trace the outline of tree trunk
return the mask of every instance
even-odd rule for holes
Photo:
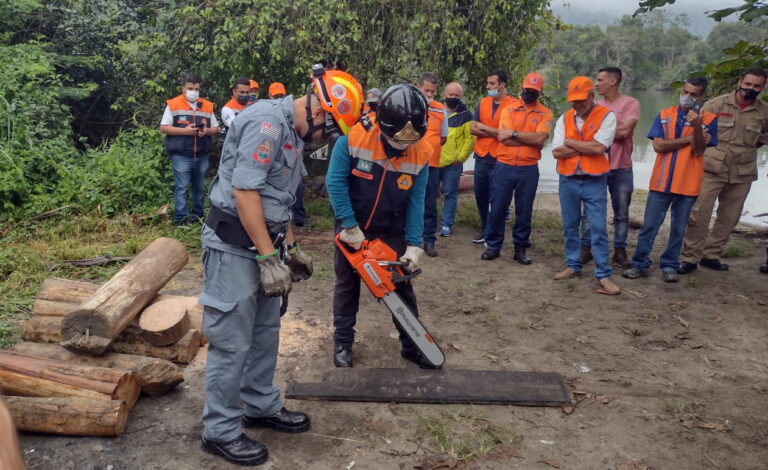
[[[163,359],[182,364],[188,364],[193,359],[200,347],[200,333],[194,329],[190,329],[178,342],[168,346],[156,346],[149,343],[142,337],[141,329],[135,324],[130,324],[110,346],[110,351],[127,354],[133,354]],[[31,317],[25,324],[22,331],[22,340],[34,342],[58,343],[62,340],[60,334],[62,317],[46,316]]]
[[[57,278],[49,278],[44,281],[37,292],[33,312],[38,315],[65,316],[78,308],[80,304],[94,293],[100,287],[96,284]],[[191,323],[191,327],[202,333],[203,313],[203,306],[198,304],[196,297],[159,294],[150,303],[154,303],[169,299],[183,299],[187,307],[187,313]],[[201,334],[201,346],[207,344],[207,339]]]
[[[107,400],[124,400],[129,409],[135,404],[141,389],[139,380],[134,373],[124,370],[73,364],[64,361],[24,356],[6,351],[0,351],[0,392],[11,395],[42,397],[77,397]]]
[[[112,353],[108,353],[100,357],[93,357],[72,352],[58,345],[27,342],[23,342],[13,346],[13,351],[24,356],[28,356],[63,360],[74,364],[98,366],[127,370],[135,373],[141,384],[141,391],[149,395],[162,395],[172,390],[184,380],[181,369],[176,365],[167,360],[136,355]]]
[[[190,320],[188,315],[186,302],[182,299],[165,299],[152,304],[143,311],[139,319],[139,325],[143,332],[143,336],[148,342],[157,346],[163,346],[172,344],[178,341],[190,328]]]
[[[66,316],[62,324],[62,345],[69,349],[94,355],[103,354],[123,330],[154,297],[157,293],[188,261],[189,256],[183,245],[177,241],[169,238],[158,238],[126,265],[74,311]]]
[[[124,401],[116,400],[100,400],[84,398],[70,398],[51,397],[43,398],[10,396],[5,399],[14,422],[19,431],[40,432],[65,435],[82,436],[116,436],[121,434],[125,427],[128,415],[128,407]]]

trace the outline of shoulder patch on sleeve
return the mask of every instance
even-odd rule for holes
[[[268,141],[264,140],[259,146],[256,152],[253,153],[252,156],[258,163],[263,164],[267,164],[271,162],[270,155],[272,148],[272,144]]]

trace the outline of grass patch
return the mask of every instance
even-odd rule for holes
[[[480,218],[474,198],[474,196],[469,196],[459,195],[457,203],[457,208],[454,221],[454,225],[478,229],[482,228]]]
[[[532,244],[547,255],[563,257],[563,228],[561,215],[556,213],[543,211],[535,211],[533,214],[532,229]]]
[[[731,238],[723,252],[723,258],[741,258],[750,256],[753,253],[754,249],[753,245],[741,239],[732,237]]]
[[[703,404],[696,400],[691,400],[678,399],[674,400],[666,401],[660,405],[660,411],[665,414],[675,418],[690,416],[696,416],[703,408]]]
[[[305,197],[304,204],[308,219],[307,229],[323,231],[332,230],[334,227],[334,216],[330,202],[327,198],[313,197]]]
[[[30,316],[35,294],[43,280],[50,277],[56,277],[100,283],[106,281],[122,267],[121,262],[103,266],[78,267],[66,263],[67,260],[84,259],[103,255],[110,256],[133,256],[158,237],[170,237],[178,240],[186,246],[193,260],[199,258],[200,248],[200,226],[173,227],[168,220],[155,220],[140,227],[135,226],[129,216],[120,216],[109,219],[93,216],[65,216],[25,223],[0,237],[0,347],[6,347],[18,341],[22,322]]]
[[[485,455],[501,444],[518,443],[523,439],[517,432],[514,426],[495,424],[482,415],[449,409],[449,410],[441,413],[439,417],[419,417],[420,422],[440,450],[446,453],[456,460],[465,462]]]

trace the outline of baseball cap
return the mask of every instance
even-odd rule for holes
[[[572,102],[587,99],[590,91],[592,91],[594,87],[593,83],[590,78],[583,76],[577,76],[570,81],[568,86],[567,101]]]
[[[533,89],[537,90],[541,92],[543,88],[544,84],[544,78],[540,75],[536,73],[530,73],[525,76],[523,81],[522,88],[525,89]]]
[[[249,88],[252,89],[260,89],[258,82],[255,82],[257,81],[251,79],[250,81],[249,79]]]
[[[366,103],[377,103],[381,101],[382,93],[379,88],[371,88],[373,89],[369,89],[366,93]]]
[[[269,95],[275,96],[276,95],[280,94],[287,95],[285,87],[282,83],[278,82],[273,82],[269,87],[268,91]]]

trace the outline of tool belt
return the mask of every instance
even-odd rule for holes
[[[212,205],[206,218],[205,224],[212,229],[221,240],[228,244],[234,245],[255,251],[254,243],[250,238],[238,217],[227,213],[217,207]],[[270,231],[269,234],[274,246],[279,249],[283,247],[286,233],[284,231],[277,233]]]

